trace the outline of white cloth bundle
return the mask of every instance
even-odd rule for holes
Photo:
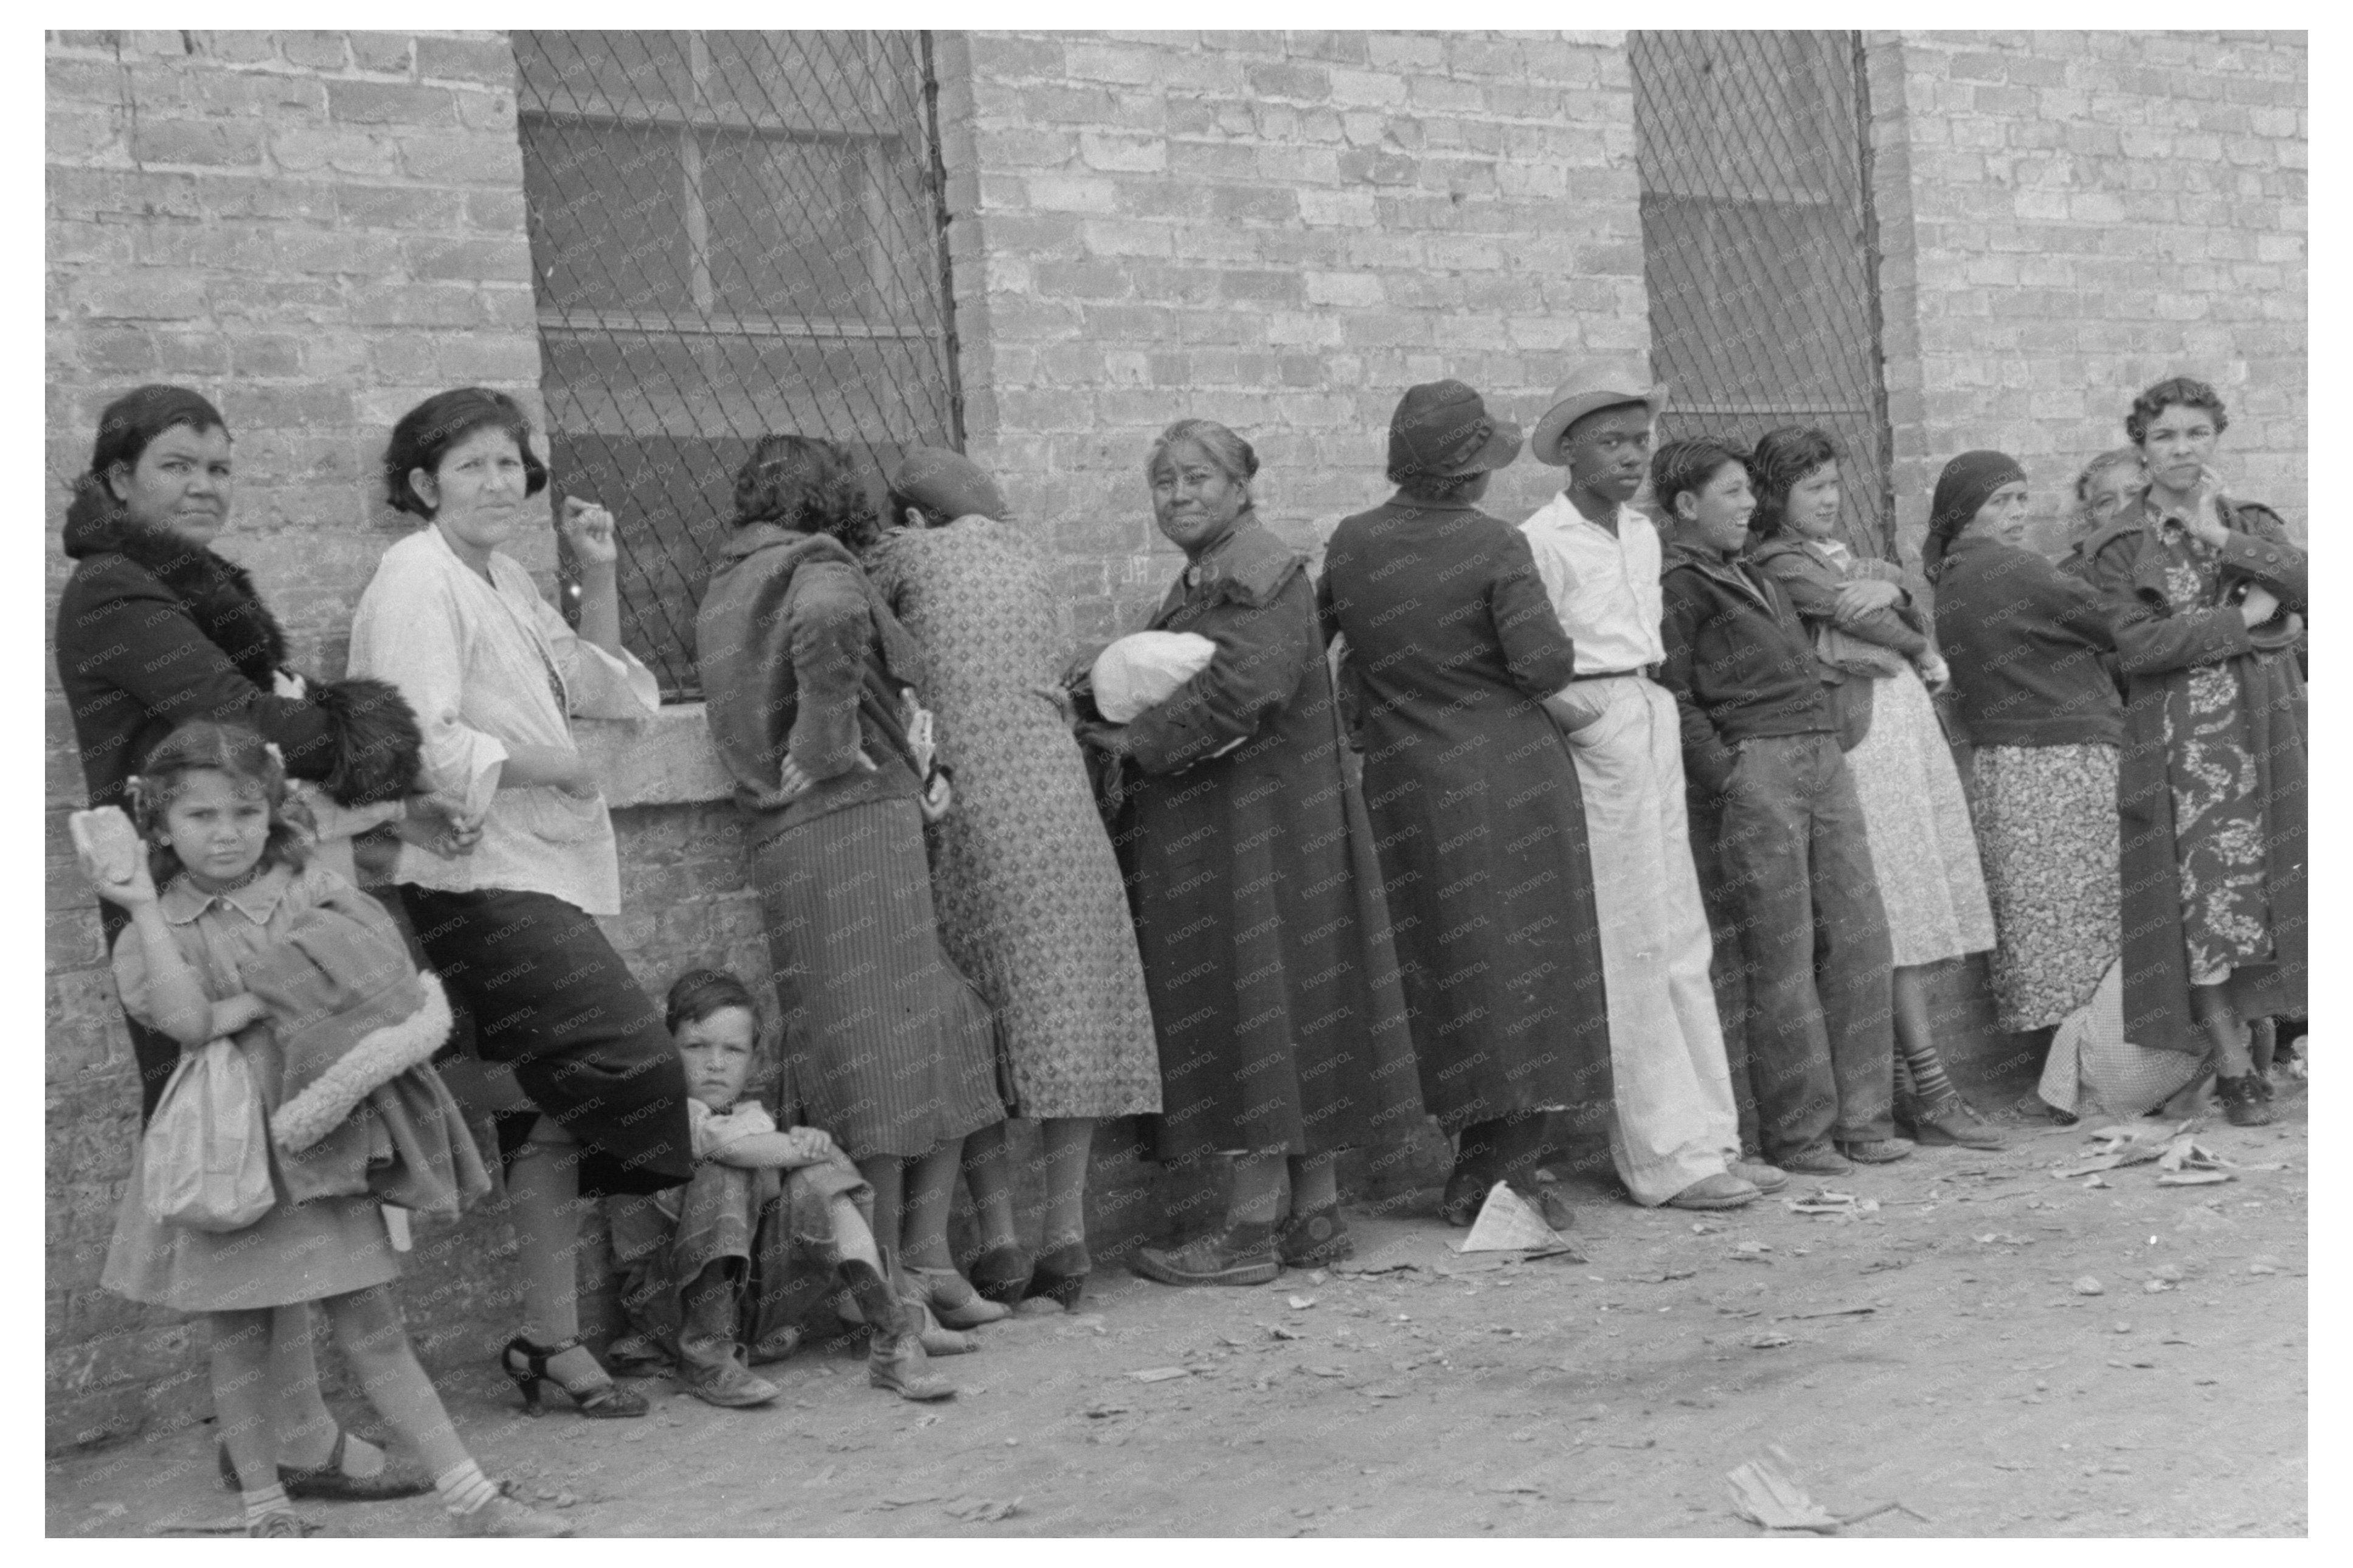
[[[1209,638],[1192,633],[1145,631],[1120,638],[1104,648],[1092,666],[1091,680],[1096,706],[1107,721],[1124,724],[1166,700],[1211,663],[1217,647]]]

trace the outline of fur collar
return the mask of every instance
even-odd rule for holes
[[[259,597],[247,571],[206,547],[193,545],[166,531],[133,527],[96,486],[84,486],[69,511],[64,540],[66,552],[78,560],[114,552],[146,571],[183,603],[205,637],[215,644],[246,679],[266,692],[288,656],[283,630]]]

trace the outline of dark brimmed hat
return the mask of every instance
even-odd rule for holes
[[[1553,404],[1536,424],[1529,440],[1532,453],[1541,463],[1565,467],[1567,459],[1558,452],[1558,442],[1573,424],[1588,414],[1624,405],[1646,405],[1654,421],[1667,400],[1667,386],[1650,384],[1648,375],[1627,373],[1622,367],[1595,367],[1567,379],[1555,392]]]
[[[1515,426],[1491,417],[1480,395],[1467,384],[1451,379],[1412,386],[1402,397],[1390,424],[1388,467],[1391,474],[1430,479],[1454,478],[1499,469],[1512,462],[1520,449],[1523,436]]]

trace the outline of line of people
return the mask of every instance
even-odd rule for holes
[[[2212,1071],[2234,1122],[2265,1118],[2248,1023],[2304,1011],[2302,555],[2274,514],[2224,499],[2211,465],[2225,411],[2201,383],[2159,383],[2126,419],[2145,489],[2096,464],[2077,489],[2093,526],[2063,569],[2021,548],[2025,475],[1997,452],[1957,458],[1936,485],[1925,557],[1935,628],[1894,569],[1841,546],[1838,449],[1818,430],[1650,445],[1664,395],[1634,378],[1596,374],[1561,388],[1525,444],[1566,482],[1518,528],[1476,507],[1523,437],[1461,382],[1411,388],[1388,428],[1390,500],[1338,525],[1320,578],[1256,516],[1257,455],[1223,426],[1180,420],[1145,456],[1154,520],[1187,560],[1145,633],[1066,660],[1053,576],[988,477],[956,453],[915,450],[890,475],[887,528],[845,448],[813,437],[765,437],[734,479],[734,518],[696,625],[709,729],[741,808],[776,988],[773,1010],[725,973],[686,974],[658,1008],[596,925],[621,907],[613,826],[570,720],[650,716],[655,682],[620,639],[614,519],[578,496],[560,509],[581,586],[575,628],[506,552],[549,479],[519,405],[479,387],[428,398],[394,427],[383,469],[392,504],[427,524],[385,552],[353,618],[346,680],[304,681],[248,578],[213,551],[233,491],[226,421],[185,388],[142,387],[110,406],[69,518],[57,650],[94,809],[129,807],[150,856],[132,875],[89,853],[142,1079],[142,1121],[207,1041],[234,1038],[272,1120],[276,1207],[257,1226],[218,1233],[157,1222],[134,1173],[105,1280],[133,1299],[211,1315],[230,1481],[259,1531],[289,1530],[288,1500],[419,1491],[319,1402],[308,1302],[321,1300],[385,1415],[426,1454],[461,1530],[552,1531],[464,1457],[399,1332],[379,1201],[454,1213],[488,1185],[455,1107],[491,1112],[520,1261],[523,1324],[501,1358],[535,1413],[549,1384],[596,1419],[646,1410],[581,1342],[575,1291],[582,1205],[607,1203],[630,1332],[607,1355],[624,1372],[665,1361],[712,1403],[757,1405],[818,1306],[867,1327],[871,1381],[910,1399],[954,1392],[929,1362],[1029,1295],[1075,1304],[1087,1279],[1085,1173],[1096,1121],[1144,1114],[1159,1159],[1231,1161],[1226,1212],[1182,1245],[1139,1248],[1134,1270],[1166,1284],[1254,1284],[1350,1254],[1334,1171],[1342,1150],[1401,1145],[1426,1111],[1455,1142],[1440,1212],[1462,1226],[1498,1181],[1569,1224],[1549,1161],[1562,1131],[1600,1131],[1634,1202],[1714,1210],[1930,1142],[1999,1146],[1945,1073],[1925,994],[1926,966],[1989,947],[2003,1027],[2053,1030],[2042,1093],[2057,1110],[2148,1109]],[[325,910],[406,990],[258,995],[259,959],[317,949]],[[1021,1246],[1008,1117],[1039,1122],[1046,1194],[1039,1247]],[[327,1179],[287,1140],[322,1078],[344,1096]],[[1929,693],[1947,683],[1974,748],[1966,794]],[[973,1193],[982,1249],[952,1258],[946,1222],[959,1174]],[[411,1047],[446,992],[454,1042],[429,1067]],[[765,1013],[780,1026],[781,1068],[754,1080]],[[368,919],[353,881],[377,885],[400,922]],[[1647,479],[1668,536],[1631,504]]]

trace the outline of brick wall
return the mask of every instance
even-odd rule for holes
[[[2231,407],[2220,460],[2237,495],[2271,503],[2301,530],[2306,509],[2306,47],[2303,34],[2140,31],[1870,34],[1868,37],[1883,237],[1886,344],[1900,531],[1916,545],[1936,473],[1951,456],[1978,446],[2009,450],[2028,468],[2041,539],[2059,537],[2077,470],[2089,456],[2125,442],[2121,419],[2139,389],[2171,374],[2212,383]]]
[[[976,34],[951,43],[940,74],[971,452],[1000,475],[1015,508],[1053,533],[1081,637],[1113,636],[1155,601],[1180,562],[1154,529],[1140,469],[1152,436],[1178,416],[1208,416],[1237,428],[1261,454],[1260,511],[1280,533],[1312,545],[1343,516],[1383,500],[1387,421],[1407,385],[1448,375],[1467,380],[1525,428],[1571,363],[1594,356],[1642,363],[1648,352],[1627,61],[1616,34],[1491,35],[1291,33]],[[1489,506],[1504,517],[1523,516],[1556,487],[1557,472],[1525,460],[1498,477]]]
[[[56,32],[47,43],[47,567],[50,613],[69,566],[58,543],[68,483],[85,466],[100,408],[141,381],[181,381],[210,395],[232,426],[239,488],[222,552],[247,565],[289,630],[298,668],[340,675],[349,616],[380,552],[414,524],[384,507],[375,470],[393,419],[425,395],[451,384],[490,384],[538,406],[540,372],[509,46],[500,34]],[[137,1131],[135,1087],[92,901],[75,873],[63,822],[82,802],[82,782],[53,666],[47,669],[47,1404],[51,1444],[79,1442],[209,1409],[198,1335],[188,1326],[107,1295],[95,1284]],[[658,986],[690,963],[723,957],[765,975],[736,831],[728,808],[644,806],[618,812],[628,910],[613,934],[642,982]],[[402,1292],[427,1364],[441,1375],[482,1376],[513,1317],[511,1242],[495,1220],[423,1228]],[[553,565],[552,530],[519,553],[544,577]]]

